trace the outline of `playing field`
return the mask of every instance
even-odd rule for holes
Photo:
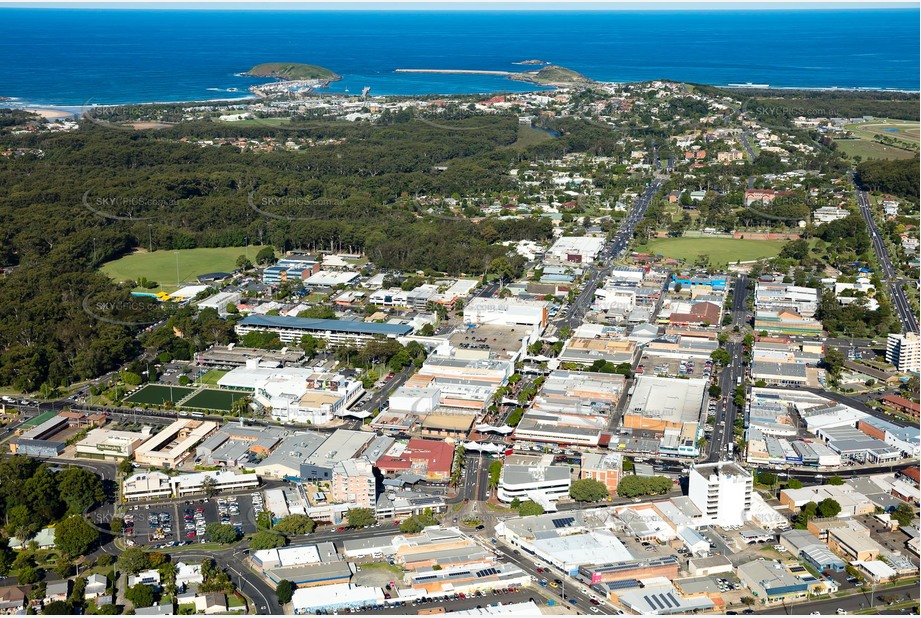
[[[49,420],[58,414],[58,410],[52,410],[41,414],[23,423],[21,427],[24,429],[35,427]]]
[[[850,124],[844,127],[858,137],[871,138],[875,135],[886,136],[919,144],[921,133],[919,122],[915,121],[891,119],[875,119],[871,122]]]
[[[700,255],[709,255],[711,265],[721,265],[739,261],[750,261],[778,255],[786,241],[780,240],[758,240],[715,238],[669,238],[665,239],[656,239],[639,248],[638,251],[656,254],[692,262]]]
[[[874,159],[908,159],[918,155],[917,153],[910,150],[882,144],[873,140],[860,138],[862,139],[834,140],[840,150],[851,157],[860,156],[863,160]]]
[[[186,387],[157,385],[153,385],[149,384],[141,388],[123,400],[131,404],[143,404],[157,406],[161,406],[167,402],[176,402],[191,394],[195,389]]]
[[[182,404],[183,408],[208,410],[231,411],[234,402],[247,396],[247,393],[237,391],[206,389],[201,391]]]
[[[117,281],[136,280],[142,277],[159,283],[159,287],[151,291],[174,291],[183,285],[197,284],[197,276],[211,272],[231,272],[235,270],[237,258],[241,255],[247,255],[252,262],[262,246],[250,246],[246,248],[240,247],[201,248],[173,251],[165,250],[152,252],[139,251],[103,265],[100,270]],[[177,282],[177,263],[178,265],[178,285]]]

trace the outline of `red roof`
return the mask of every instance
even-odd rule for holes
[[[720,313],[720,308],[713,303],[707,302],[700,302],[693,305],[689,313],[672,313],[669,318],[671,324],[700,324],[705,322],[713,325],[719,323]]]
[[[913,466],[904,469],[900,471],[902,475],[906,476],[912,480],[916,483],[921,483],[921,469],[917,466]]]
[[[384,455],[376,462],[376,466],[383,472],[395,472],[408,470],[415,466],[424,465],[428,474],[441,474],[446,475],[450,474],[453,460],[454,448],[452,444],[441,441],[411,438],[403,452],[398,456]]]
[[[919,410],[919,403],[914,402],[903,397],[895,395],[886,395],[881,399],[885,402],[890,403],[896,406],[912,410],[917,413]]]

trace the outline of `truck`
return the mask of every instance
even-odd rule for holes
[[[421,609],[417,611],[417,615],[426,615],[445,614],[445,607],[434,607],[432,608]]]

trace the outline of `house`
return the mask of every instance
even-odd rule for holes
[[[145,584],[157,587],[160,585],[161,580],[159,571],[152,569],[140,572],[136,575],[128,575],[128,587],[130,588],[139,584]]]
[[[39,549],[50,549],[55,547],[55,531],[53,527],[41,529],[34,537],[27,540],[25,544],[27,546],[34,542]],[[9,548],[15,550],[22,549],[23,545],[22,541],[15,537],[11,537],[8,542]]]
[[[100,574],[93,574],[86,578],[86,584],[84,592],[84,598],[88,600],[97,599],[101,596],[104,596],[108,587],[108,581],[106,577]]]
[[[49,582],[46,587],[46,592],[43,602],[46,604],[57,601],[65,601],[68,599],[70,591],[70,580]]]
[[[0,614],[22,613],[28,604],[29,600],[29,596],[32,587],[27,584],[22,586],[12,586],[0,587]]]
[[[135,615],[167,616],[175,615],[175,610],[173,604],[171,603],[163,603],[149,607],[135,609]]]
[[[195,596],[195,607],[198,612],[202,612],[209,615],[226,613],[227,609],[227,596],[223,593],[207,593]]]
[[[744,197],[746,206],[750,206],[754,203],[759,202],[762,204],[771,204],[778,196],[791,195],[794,193],[790,191],[776,191],[772,189],[746,189]]]
[[[181,562],[176,564],[177,569],[176,576],[176,587],[186,586],[193,584],[198,584],[203,583],[203,576],[201,572],[201,564],[188,564]]]

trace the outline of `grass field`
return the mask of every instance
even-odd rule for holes
[[[553,139],[552,135],[544,131],[529,126],[519,125],[517,140],[510,146],[517,149],[523,149],[535,144]]]
[[[888,136],[893,138],[915,143],[921,142],[921,126],[918,121],[887,119],[875,119],[870,122],[851,124],[844,126],[855,135],[864,138],[871,138],[875,135]]]
[[[49,420],[58,414],[58,410],[51,410],[33,418],[28,421],[23,423],[21,427],[24,429],[35,427]]]
[[[248,247],[202,248],[174,251],[156,251],[152,253],[145,251],[139,251],[103,265],[100,270],[117,281],[136,280],[143,277],[160,284],[158,288],[149,291],[174,291],[185,284],[196,284],[198,275],[216,271],[229,272],[235,270],[237,257],[248,254],[250,261],[254,260],[261,246]],[[177,286],[177,261],[179,278]]]
[[[131,404],[142,404],[159,406],[171,401],[174,403],[191,394],[195,389],[186,387],[172,386],[173,387],[153,384],[148,384],[127,397],[124,401]]]
[[[200,381],[204,384],[216,386],[218,382],[217,381],[229,372],[225,370],[215,370],[210,370],[200,377]]]
[[[211,389],[206,389],[201,391],[182,404],[182,408],[209,410],[226,411],[230,411],[234,402],[246,396],[245,392]]]
[[[914,157],[918,153],[908,150],[894,147],[881,144],[875,141],[861,138],[854,140],[835,140],[839,149],[850,157],[859,156],[864,160],[871,159],[908,159]]]
[[[786,241],[780,240],[758,240],[715,238],[669,238],[665,239],[655,239],[636,250],[656,254],[692,262],[700,255],[708,255],[712,265],[722,265],[738,261],[749,261],[778,255]]]

